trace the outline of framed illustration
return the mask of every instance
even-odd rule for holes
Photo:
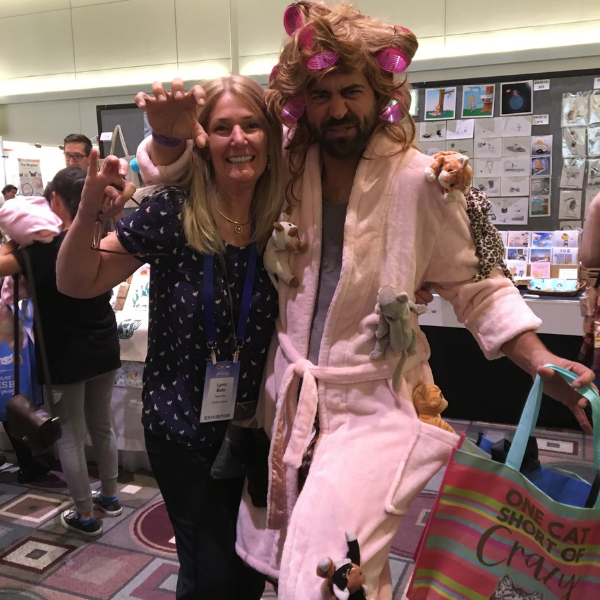
[[[582,216],[582,190],[560,190],[559,219],[567,219],[580,220]]]
[[[446,151],[459,152],[457,153],[463,154],[471,158],[474,156],[474,143],[473,139],[465,139],[461,140],[446,140]]]
[[[552,163],[551,158],[547,157],[540,157],[536,158],[531,158],[531,175],[536,177],[541,176],[551,175],[551,171]]]
[[[529,153],[529,149],[523,137],[504,137],[502,140],[502,157],[527,157]]]
[[[546,135],[544,136],[532,136],[531,141],[531,156],[550,156],[552,153],[552,147],[553,135]]]
[[[448,119],[456,119],[456,87],[449,87],[447,88],[437,88],[425,90],[425,121]]]
[[[462,119],[470,118],[493,117],[494,112],[495,88],[494,84],[488,85],[467,85],[463,86],[463,90]]]
[[[511,115],[518,115],[531,114],[533,111],[533,80],[524,81],[505,83],[501,83],[501,109],[500,113],[502,116]]]
[[[530,197],[530,208],[529,217],[546,217],[551,215],[551,207],[550,196],[546,195],[542,196],[539,195]]]

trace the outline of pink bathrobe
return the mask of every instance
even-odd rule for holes
[[[271,346],[259,416],[272,440],[269,462],[271,476],[267,509],[255,509],[245,493],[238,522],[237,552],[249,565],[279,580],[279,600],[321,600],[329,597],[323,581],[315,573],[320,558],[328,556],[337,561],[347,553],[344,530],[354,530],[359,541],[370,599],[388,600],[392,593],[388,557],[392,539],[412,500],[447,460],[459,436],[419,421],[412,402],[412,390],[421,383],[434,383],[428,363],[429,346],[413,314],[413,328],[418,332],[417,355],[408,358],[398,391],[392,388],[391,377],[398,360],[389,348],[383,361],[370,360],[378,318],[374,311],[378,289],[388,283],[413,297],[424,281],[433,282],[438,293],[452,303],[458,317],[474,335],[488,359],[500,357],[500,346],[522,332],[537,329],[541,322],[526,305],[516,288],[497,269],[488,280],[472,283],[478,265],[464,204],[457,202],[447,204],[438,185],[426,182],[424,171],[432,160],[415,150],[394,154],[397,148],[383,135],[372,139],[365,157],[359,164],[347,210],[342,268],[339,282],[325,324],[317,367],[306,359],[318,281],[321,250],[321,167],[318,146],[309,150],[302,182],[301,202],[295,204],[291,218],[310,247],[307,253],[290,256],[291,271],[302,282],[297,290],[281,284],[278,335]],[[321,432],[308,478],[300,495],[297,489],[297,469],[310,436],[318,406]],[[299,399],[299,379],[304,378]]]

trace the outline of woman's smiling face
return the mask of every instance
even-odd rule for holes
[[[262,116],[256,113],[242,97],[225,92],[217,102],[208,122],[209,151],[214,170],[217,186],[228,186],[232,183],[254,185],[263,173],[268,163],[268,145],[267,134],[264,128]]]

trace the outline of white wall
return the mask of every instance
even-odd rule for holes
[[[0,0],[0,27],[3,51],[0,55],[0,135],[9,140],[58,144],[67,132],[96,133],[95,104],[131,102],[135,92],[157,79],[168,81],[178,75],[187,80],[205,79],[232,72],[260,76],[263,81],[276,61],[285,36],[281,15],[290,0]],[[411,28],[420,39],[420,47],[411,69],[411,80],[418,81],[588,68],[600,68],[600,0],[530,2],[525,0],[505,0],[491,5],[448,0],[354,0],[362,12]]]

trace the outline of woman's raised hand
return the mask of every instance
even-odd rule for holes
[[[154,133],[171,138],[186,140],[193,139],[198,147],[205,147],[207,140],[207,135],[198,120],[205,102],[205,94],[203,88],[198,85],[194,86],[185,94],[183,79],[175,78],[171,85],[171,91],[167,92],[162,83],[157,81],[152,84],[153,97],[142,92],[138,93],[135,98],[135,102],[138,107],[146,110],[148,121]]]
[[[133,195],[136,189],[134,184],[124,180],[123,169],[119,159],[114,156],[107,156],[98,172],[98,152],[95,148],[90,151],[90,161],[87,175],[83,189],[79,211],[95,218],[101,215],[105,219],[115,217],[121,213],[125,204]]]

